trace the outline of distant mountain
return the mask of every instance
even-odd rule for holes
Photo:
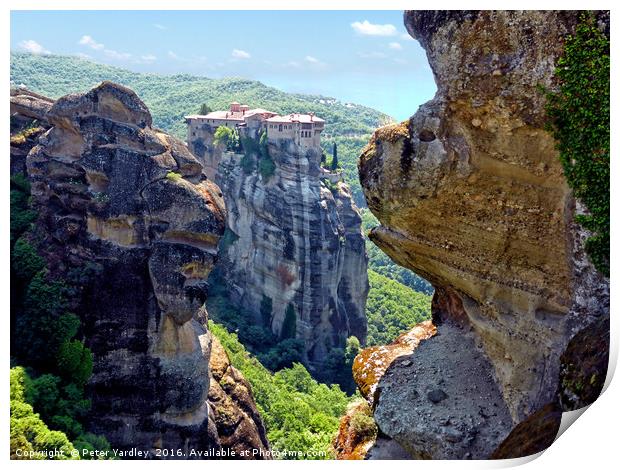
[[[137,93],[151,110],[155,125],[183,139],[187,136],[184,115],[198,112],[203,102],[213,109],[226,109],[232,100],[286,114],[292,112],[313,112],[327,121],[323,141],[323,145],[327,153],[331,153],[334,141],[338,146],[338,157],[345,173],[345,178],[351,187],[357,204],[365,206],[357,175],[357,157],[374,129],[393,120],[388,115],[364,106],[343,102],[333,98],[316,95],[286,93],[256,81],[240,78],[213,79],[185,74],[173,75],[162,75],[147,73],[137,73],[71,56],[37,55],[22,53],[11,53],[10,79],[13,86],[24,85],[32,90],[56,99],[65,94],[84,91],[103,80],[110,80],[129,87]]]

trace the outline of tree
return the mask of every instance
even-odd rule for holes
[[[271,323],[272,307],[272,299],[269,297],[263,294],[260,306],[260,310],[261,316],[263,322],[263,326],[269,327]]]
[[[74,382],[79,385],[84,385],[91,376],[93,367],[93,360],[91,351],[79,340],[73,340],[71,341],[65,341],[60,347],[58,354],[58,366],[61,373],[69,380]]]
[[[286,307],[285,317],[282,325],[280,339],[283,340],[296,337],[296,315],[294,307],[292,304],[288,304],[287,309]]]
[[[12,459],[27,459],[31,457],[23,456],[24,452],[36,451],[40,452],[58,450],[62,450],[62,454],[50,458],[57,459],[80,458],[71,456],[74,447],[63,432],[51,431],[34,411],[32,406],[25,402],[26,395],[25,388],[30,379],[22,367],[15,367],[10,370],[10,450]],[[39,454],[38,458],[35,454],[34,459],[44,458]]]
[[[24,237],[20,237],[15,243],[11,252],[11,258],[13,271],[18,278],[22,280],[29,280],[33,278],[35,274],[45,267],[45,262],[43,258],[39,256],[35,248]]]
[[[337,145],[334,141],[333,147],[332,158],[331,170],[334,171],[338,169],[339,165],[337,153]]]
[[[205,115],[210,113],[211,111],[212,113],[212,108],[210,107],[205,103],[201,104],[199,114],[200,115]]]
[[[217,145],[221,145],[225,146],[227,150],[231,151],[239,149],[239,136],[236,130],[229,128],[225,126],[219,126],[216,130],[214,136],[214,143]]]
[[[356,336],[352,336],[347,338],[346,342],[345,351],[345,362],[348,368],[352,367],[355,357],[360,353],[361,349],[361,345],[359,340]]]

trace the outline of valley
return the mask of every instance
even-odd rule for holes
[[[594,403],[604,386],[609,361],[610,321],[609,11],[405,11],[403,27],[423,47],[437,85],[437,94],[401,123],[371,108],[319,95],[285,93],[254,80],[140,73],[50,52],[11,52],[10,129],[10,459],[258,459],[337,460],[432,459],[473,460],[518,458],[541,452],[554,443],[563,415]],[[350,24],[358,36],[396,36],[394,25]],[[103,45],[84,35],[79,44],[110,53]],[[231,63],[250,59],[251,53],[233,48]],[[318,58],[305,57],[310,67],[322,67]]]

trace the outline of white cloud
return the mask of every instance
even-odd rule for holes
[[[158,23],[154,23],[153,26],[154,27],[161,30],[165,30],[169,29],[167,27],[163,25]]]
[[[324,68],[327,64],[323,62],[317,58],[313,56],[307,55],[304,59],[305,63],[309,65],[310,67],[315,68]]]
[[[400,36],[401,40],[408,41],[414,41],[414,39],[410,34],[406,33],[402,33]]]
[[[84,45],[91,48],[95,50],[103,50],[105,46],[101,43],[96,42],[90,35],[83,35],[79,41],[79,44]]]
[[[248,59],[252,56],[249,53],[243,50],[237,49],[233,49],[231,55],[234,59]]]
[[[104,52],[106,56],[112,59],[117,60],[127,60],[131,58],[133,56],[129,53],[122,52],[114,51],[116,50],[105,49]]]
[[[167,54],[169,58],[176,60],[180,60],[180,58],[177,54],[172,51],[167,51],[169,52]]]
[[[357,22],[351,23],[351,27],[359,34],[363,35],[378,36],[393,36],[397,34],[397,31],[395,26],[391,24],[372,24],[367,19],[362,22]]]
[[[157,58],[155,55],[151,54],[141,55],[140,59],[145,62],[152,62],[156,60]]]
[[[46,49],[39,43],[33,40],[24,40],[19,43],[19,47],[24,50],[33,54],[50,54],[50,51]]]
[[[388,56],[384,53],[380,52],[361,52],[357,54],[360,58],[369,59],[384,59]]]
[[[400,43],[396,42],[390,42],[388,46],[390,49],[397,50],[402,50],[402,46]]]
[[[132,58],[132,54],[128,53],[105,48],[105,45],[96,41],[92,36],[88,35],[83,35],[78,42],[79,44],[90,48],[94,50],[101,51],[109,58],[115,60],[128,60]]]

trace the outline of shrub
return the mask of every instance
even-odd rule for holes
[[[253,156],[250,154],[244,154],[240,160],[240,165],[242,169],[245,174],[251,174],[254,170],[255,166],[255,162]]]
[[[60,398],[59,388],[61,379],[53,374],[44,374],[35,379],[26,378],[26,401],[34,406],[44,417],[48,418],[56,414],[57,410],[57,405]]]
[[[46,279],[46,269],[37,273],[29,283],[24,295],[23,310],[16,316],[14,334],[19,335],[20,341],[13,343],[19,357],[29,365],[49,367],[54,361],[57,350],[62,343],[75,335],[80,321],[73,315],[63,313],[67,306],[67,301],[65,297],[66,285],[61,282]]]
[[[355,408],[350,418],[350,426],[353,432],[360,437],[373,437],[377,435],[378,429],[368,406],[364,407],[363,405]]]
[[[18,174],[11,177],[10,204],[10,233],[11,243],[19,238],[23,232],[27,230],[36,219],[37,215],[35,211],[31,210],[29,203],[30,191],[30,185],[28,181],[24,176]]]
[[[33,135],[43,131],[43,128],[37,126],[35,121],[31,126],[14,135],[10,139],[10,143],[13,145],[20,145],[26,142],[27,139]]]
[[[274,161],[269,155],[265,157],[261,156],[259,163],[259,171],[263,180],[268,181],[275,173],[276,167]]]
[[[199,112],[198,114],[203,115],[210,114],[208,113],[212,112],[212,108],[205,103],[202,103],[200,107]]]
[[[271,348],[264,354],[259,354],[262,363],[268,368],[275,371],[288,367],[290,367],[296,362],[301,362],[304,350],[304,344],[302,340],[292,338],[288,338],[281,341]]]
[[[110,453],[111,449],[110,444],[104,436],[101,436],[90,433],[85,433],[77,437],[73,442],[74,447],[80,451],[83,459],[90,460],[89,453],[85,453],[82,451],[86,450],[90,452],[95,451],[99,451],[100,453],[98,459],[100,460],[105,458],[106,453]]]
[[[171,171],[170,171],[166,174],[166,178],[171,181],[177,183],[181,181],[183,179],[181,174]]]
[[[12,269],[17,277],[23,280],[30,280],[34,275],[45,267],[45,261],[37,252],[31,244],[24,237],[20,237],[15,243],[11,251],[11,257]]]
[[[263,294],[261,300],[260,309],[261,317],[263,322],[263,326],[270,327],[273,308],[272,307],[272,299],[269,297]]]
[[[58,367],[61,374],[69,380],[83,386],[91,375],[93,367],[93,361],[92,354],[89,348],[85,347],[81,341],[75,340],[62,342],[58,354]]]

